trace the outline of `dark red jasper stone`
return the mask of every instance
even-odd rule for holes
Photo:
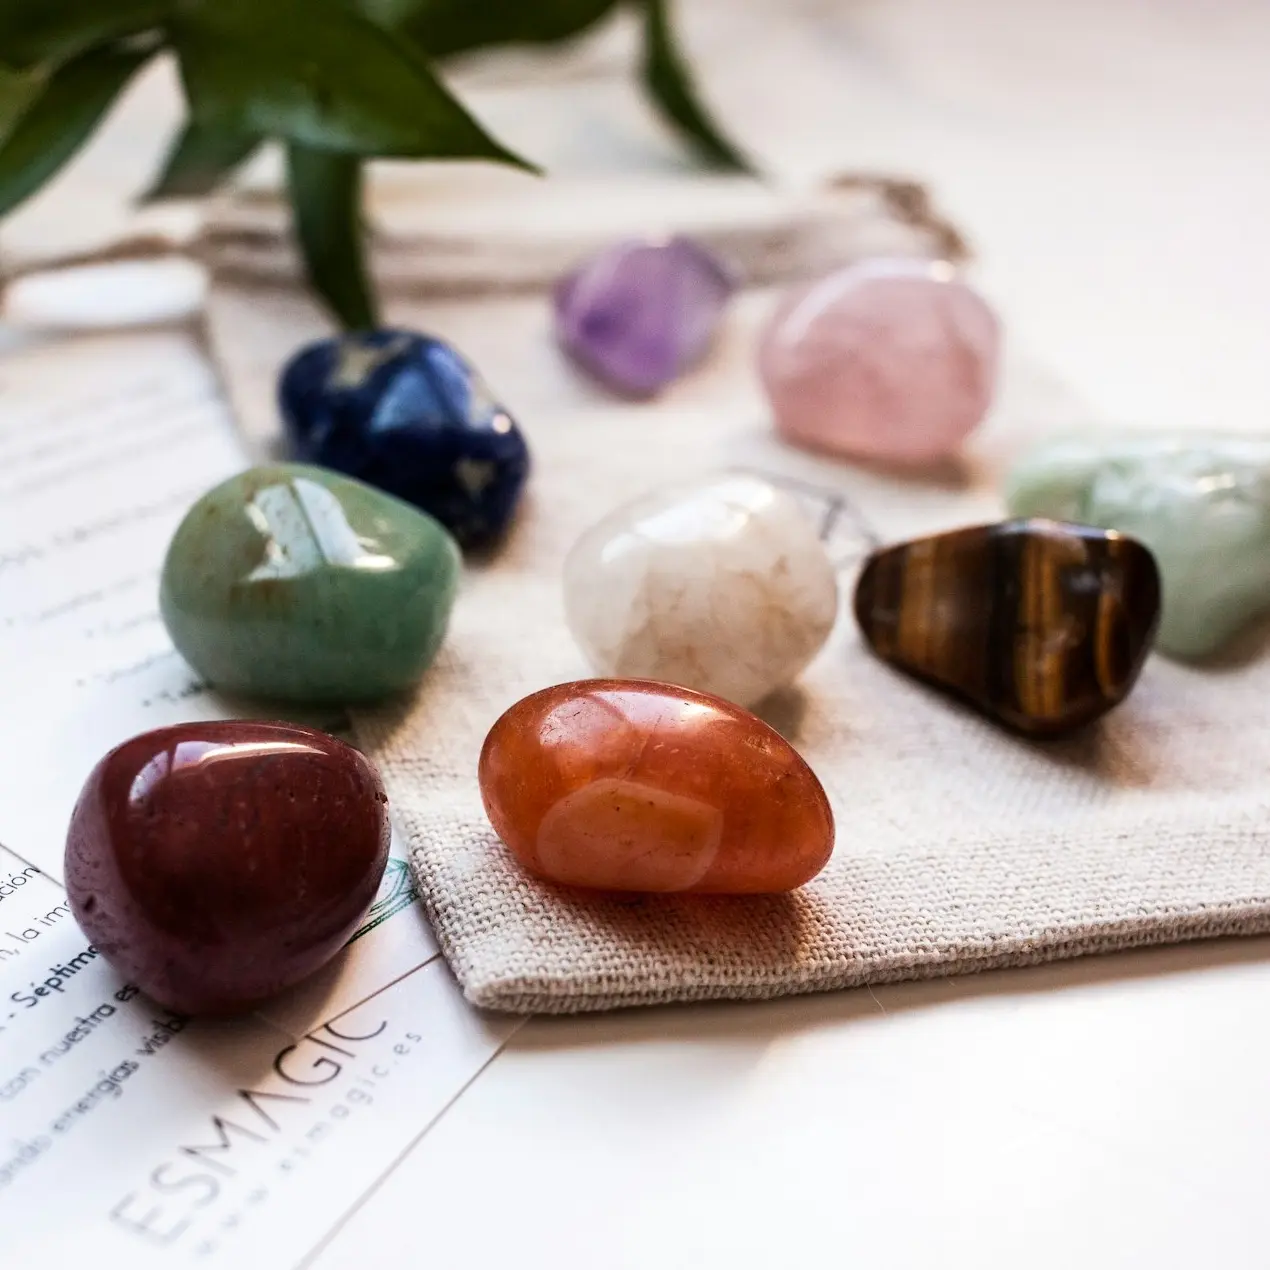
[[[185,1014],[228,1014],[243,1011],[308,977],[336,954],[355,930],[376,894],[386,863],[390,833],[386,796],[377,773],[361,753],[323,733],[287,724],[203,721],[138,735],[111,751],[92,770],[73,813],[67,839],[65,873],[73,914],[98,951],[158,1003]]]

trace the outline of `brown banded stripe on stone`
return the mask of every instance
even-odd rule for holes
[[[857,583],[854,608],[861,631],[876,655],[893,665],[957,695],[1005,725],[1033,735],[1053,735],[1092,721],[1123,700],[1134,684],[1151,647],[1161,611],[1157,564],[1149,550],[1132,537],[1082,526],[1041,520],[1017,520],[942,533],[880,550],[868,559]]]

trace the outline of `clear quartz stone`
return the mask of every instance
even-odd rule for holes
[[[564,565],[565,610],[572,633],[598,673],[673,682],[749,707],[795,679],[824,645],[838,616],[837,575],[815,530],[791,495],[754,476],[722,474],[664,488],[617,509],[577,540]]]

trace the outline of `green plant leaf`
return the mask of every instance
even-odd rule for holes
[[[193,118],[202,124],[260,135],[279,135],[302,146],[364,156],[484,159],[533,169],[490,137],[436,77],[424,58],[406,40],[398,40],[371,21],[329,0],[203,0],[186,11],[174,31]]]
[[[45,62],[61,63],[93,47],[153,28],[165,20],[174,6],[174,0],[0,0],[0,49],[6,64],[23,67]]]
[[[0,144],[9,136],[26,110],[39,94],[45,80],[45,74],[39,69],[18,71],[0,64]]]
[[[416,14],[431,3],[431,0],[347,0],[352,8],[380,26],[395,31],[403,28],[414,19]]]
[[[143,203],[166,199],[199,197],[213,190],[254,153],[261,143],[259,136],[190,121],[175,137],[153,184],[142,197]]]
[[[76,152],[91,135],[132,74],[149,58],[149,53],[102,49],[84,54],[59,68],[44,84],[42,90],[20,116],[0,147],[0,217],[6,214],[49,180]]]
[[[400,28],[432,56],[442,57],[496,45],[552,43],[575,36],[616,8],[618,0],[412,0],[359,0],[362,7],[374,18]]]
[[[639,0],[644,10],[645,29],[643,79],[651,98],[668,120],[681,131],[705,159],[722,168],[741,171],[754,171],[751,161],[727,139],[700,101],[688,66],[675,44],[671,30],[668,10],[669,0]]]
[[[368,329],[378,324],[364,259],[361,198],[361,159],[293,143],[287,149],[289,191],[292,205],[294,231],[309,283],[347,329]]]

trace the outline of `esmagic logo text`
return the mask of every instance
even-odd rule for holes
[[[386,1018],[373,1025],[343,1019],[328,1023],[278,1051],[272,1062],[272,1074],[255,1087],[237,1089],[228,1106],[209,1116],[203,1131],[190,1135],[150,1171],[144,1182],[121,1197],[110,1210],[109,1220],[141,1239],[160,1246],[189,1245],[195,1254],[209,1254],[312,1157],[339,1140],[341,1125],[373,1103],[380,1084],[392,1075],[395,1064],[422,1042],[422,1035],[409,1031],[395,1032]]]

